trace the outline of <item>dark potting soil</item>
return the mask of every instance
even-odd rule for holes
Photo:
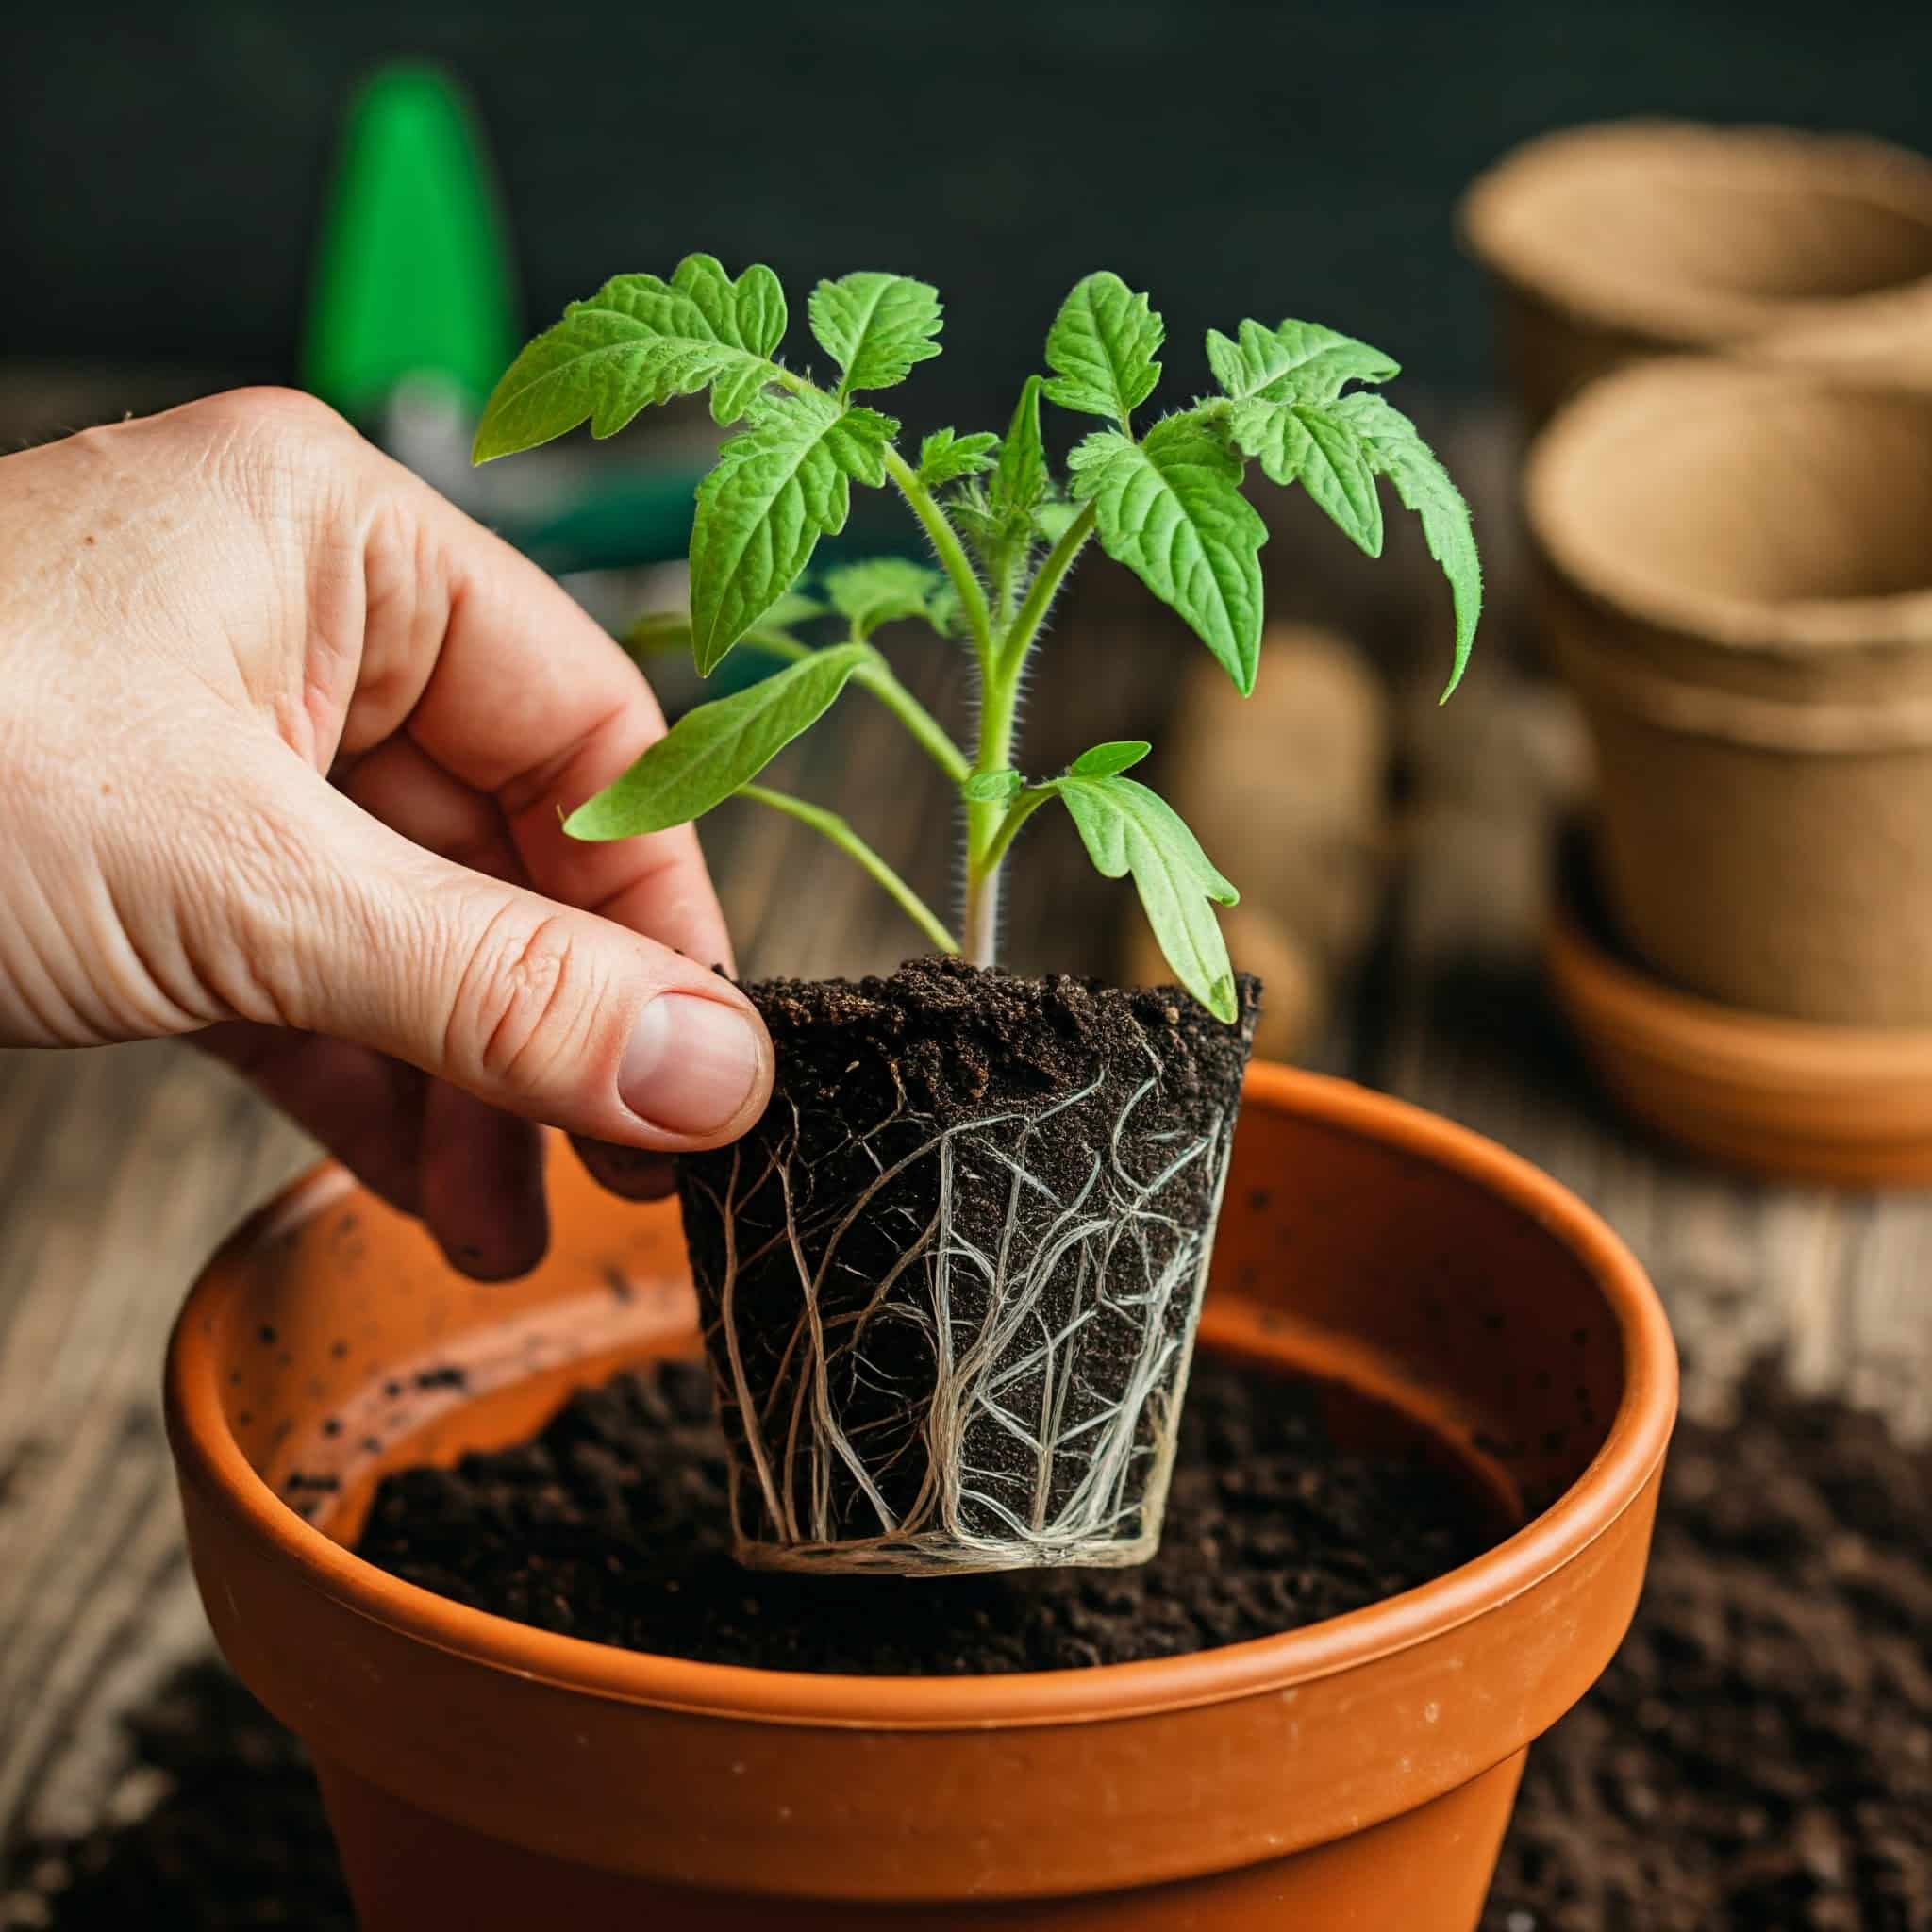
[[[1172,1656],[1285,1631],[1416,1586],[1478,1553],[1490,1540],[1470,1495],[1451,1476],[1406,1458],[1342,1454],[1328,1440],[1307,1387],[1204,1357],[1194,1368],[1159,1555],[1141,1568],[1043,1570],[930,1578],[754,1574],[729,1555],[724,1451],[704,1371],[687,1362],[624,1375],[575,1397],[533,1443],[464,1459],[456,1469],[401,1471],[381,1485],[358,1550],[370,1562],[442,1595],[558,1633],[698,1660],[803,1672],[950,1675],[1070,1668]]]
[[[1257,983],[1239,981],[1240,1024],[1224,1024],[1178,989],[1122,990],[1070,976],[1027,977],[932,958],[863,981],[764,981],[746,986],[775,1042],[779,1083],[763,1118],[740,1143],[678,1163],[685,1235],[708,1330],[728,1319],[736,1348],[721,1420],[755,1473],[734,1498],[746,1541],[791,1545],[879,1537],[896,1564],[944,1561],[934,1551],[1026,1534],[1044,1550],[1134,1539],[1141,1529],[1138,1501],[1166,1433],[1257,1012]],[[934,1404],[946,1421],[942,1474],[929,1449]],[[804,1426],[768,1430],[759,1419],[795,1416]]]
[[[1672,1449],[1646,1589],[1629,1638],[1591,1696],[1533,1749],[1482,1932],[1932,1932],[1932,1449],[1902,1449],[1875,1420],[1834,1403],[1795,1399],[1761,1369],[1744,1389],[1740,1423],[1726,1431],[1683,1423]]]
[[[1837,1405],[1799,1401],[1759,1375],[1733,1429],[1680,1424],[1667,1474],[1649,1587],[1623,1651],[1584,1704],[1533,1749],[1482,1932],[1932,1932],[1932,1450],[1902,1450],[1870,1420]],[[80,1838],[0,1840],[0,1926],[7,1932],[353,1932],[318,1800],[297,1745],[216,1665],[181,1673],[128,1720],[130,1758],[97,1829]]]
[[[129,1761],[106,1799],[107,1821],[83,1837],[0,1842],[0,1932],[357,1932],[313,1775],[302,1747],[216,1660],[183,1667],[125,1721]]]

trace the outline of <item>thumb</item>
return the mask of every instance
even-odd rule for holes
[[[763,1111],[773,1078],[771,1042],[756,1011],[733,986],[675,952],[616,923],[467,869],[427,852],[331,795],[317,849],[301,854],[299,884],[258,947],[275,965],[251,962],[286,1024],[375,1048],[408,1062],[497,1107],[603,1141],[671,1152],[717,1145],[739,1137]]]

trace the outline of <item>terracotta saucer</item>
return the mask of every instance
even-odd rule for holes
[[[1757,1015],[1682,992],[1613,946],[1592,902],[1586,855],[1574,850],[1562,865],[1543,943],[1544,964],[1557,999],[1605,1084],[1633,1115],[1676,1141],[1726,1165],[1775,1178],[1856,1187],[1932,1186],[1932,1029],[1840,1027]]]

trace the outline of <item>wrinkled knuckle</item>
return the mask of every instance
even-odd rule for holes
[[[532,920],[518,908],[493,917],[475,947],[459,983],[454,1020],[454,1058],[491,1083],[521,1088],[541,1084],[581,1048],[586,1016],[595,1004],[587,997],[590,971],[569,919],[556,915]]]
[[[259,385],[231,391],[199,402],[192,408],[209,421],[262,436],[297,438],[332,437],[351,432],[345,420],[326,403],[302,391],[272,385]]]

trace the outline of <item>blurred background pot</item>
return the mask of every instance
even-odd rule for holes
[[[1646,972],[1623,952],[1603,916],[1594,885],[1590,840],[1579,825],[1567,840],[1541,949],[1553,992],[1604,1084],[1638,1120],[1715,1161],[1774,1179],[1855,1188],[1932,1186],[1932,1029],[1832,1026],[1757,1015],[1700,999]]]
[[[1530,453],[1525,498],[1541,574],[1542,637],[1590,717],[1602,798],[1598,861],[1611,924],[1638,957],[1686,991],[1763,1015],[1862,1028],[1932,1026],[1932,393],[1858,388],[1810,373],[1708,359],[1679,359],[1622,372],[1594,385],[1555,419]]]
[[[1504,1150],[1409,1107],[1338,1083],[1261,1065],[1249,1074],[1202,1345],[1321,1377],[1336,1435],[1378,1430],[1430,1443],[1522,1527],[1479,1558],[1416,1591],[1282,1637],[1141,1664],[982,1679],[838,1678],[702,1665],[594,1645],[489,1616],[397,1581],[349,1552],[375,1483],[387,1470],[525,1440],[575,1388],[657,1354],[695,1348],[694,1313],[674,1208],[633,1208],[597,1191],[564,1156],[552,1164],[558,1240],[542,1268],[520,1283],[481,1287],[451,1274],[419,1228],[324,1168],[243,1228],[205,1274],[176,1324],[167,1405],[196,1575],[221,1646],[245,1683],[310,1746],[365,1932],[648,1924],[659,1932],[1003,1927],[1003,1932],[1242,1932],[1347,1924],[1357,1932],[1472,1932],[1528,1744],[1583,1694],[1620,1641],[1639,1592],[1677,1386],[1660,1305],[1629,1253],[1574,1196]]]
[[[1587,381],[1626,361],[1675,351],[1718,351],[1775,338],[1788,358],[1876,371],[1906,353],[1932,368],[1932,159],[1870,138],[1648,120],[1599,124],[1549,134],[1517,148],[1476,180],[1460,207],[1464,240],[1498,283],[1506,352],[1531,424],[1538,424]]]

